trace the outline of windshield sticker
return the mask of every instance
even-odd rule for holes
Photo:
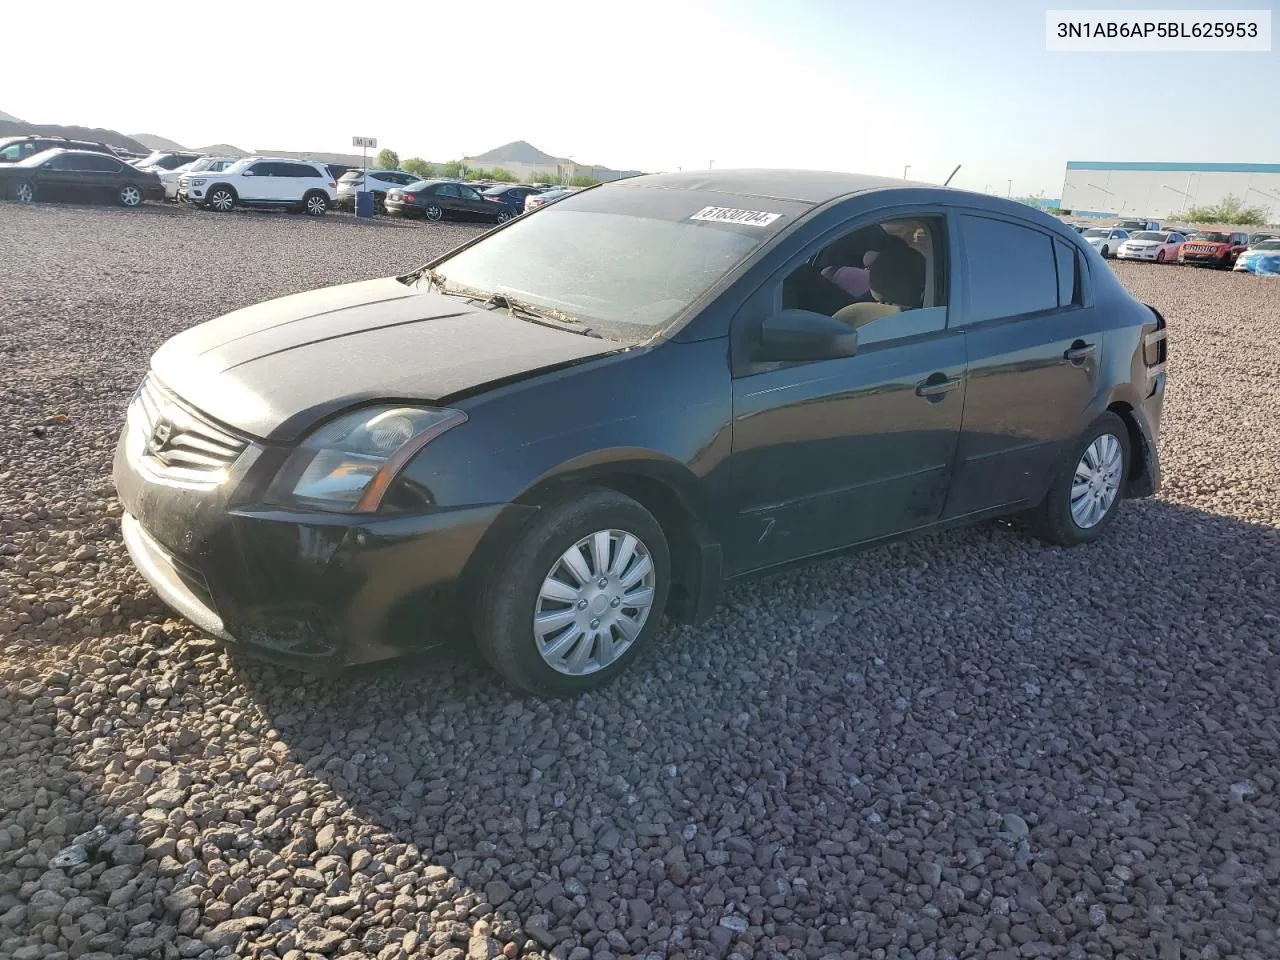
[[[693,220],[741,224],[755,226],[767,226],[780,217],[782,214],[712,206],[707,206],[689,218]]]

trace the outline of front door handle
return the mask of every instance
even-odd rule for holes
[[[1077,341],[1063,353],[1064,360],[1078,365],[1096,352],[1096,344],[1086,343],[1082,341]]]
[[[952,378],[941,380],[936,380],[932,377],[917,384],[915,391],[917,396],[930,399],[940,398],[962,384],[962,378]]]

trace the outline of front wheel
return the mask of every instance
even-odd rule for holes
[[[1129,433],[1124,421],[1114,413],[1106,412],[1096,419],[1067,453],[1057,471],[1047,496],[1030,517],[1033,531],[1047,541],[1063,546],[1073,546],[1093,541],[1101,536],[1113,521],[1127,475],[1130,457]]]
[[[588,489],[571,501],[543,509],[498,563],[477,597],[474,625],[477,644],[489,663],[514,687],[539,695],[571,694],[601,685],[615,678],[657,632],[669,589],[670,561],[666,537],[658,521],[638,502],[612,490]]]
[[[1101,249],[1101,254],[1104,259],[1109,258],[1109,247],[1105,245]]]
[[[1156,263],[1163,263],[1165,260],[1165,255],[1163,250],[1157,252]]]
[[[508,209],[502,209],[497,214],[497,223],[501,224],[507,222],[513,218],[513,213]]]
[[[34,202],[36,193],[35,186],[30,180],[19,180],[14,188],[14,199],[20,203],[30,203]]]
[[[328,198],[323,194],[318,192],[314,192],[307,195],[304,199],[303,208],[305,213],[310,216],[323,216],[327,213],[328,205]]]
[[[126,184],[119,189],[118,198],[118,202],[125,207],[136,207],[140,205],[142,201],[142,192],[136,185],[130,184]]]
[[[229,187],[217,187],[207,196],[206,204],[209,208],[221,213],[230,212],[236,204],[236,196]]]
[[[427,205],[424,210],[424,215],[425,219],[431,222],[436,222],[441,220],[443,216],[443,209],[438,205],[433,203]]]

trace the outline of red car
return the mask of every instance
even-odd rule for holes
[[[1179,261],[1185,264],[1213,266],[1228,269],[1232,268],[1237,258],[1248,246],[1249,236],[1244,233],[1217,231],[1199,231],[1192,235],[1182,247],[1179,253]]]

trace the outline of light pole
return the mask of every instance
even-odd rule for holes
[[[709,169],[712,169],[715,161],[711,160],[710,162],[709,160]]]
[[[1008,181],[1008,185],[1007,198],[1011,198],[1012,188],[1012,182],[1010,178]]]
[[[903,179],[907,179],[907,175],[910,168],[910,164],[904,166]]]

